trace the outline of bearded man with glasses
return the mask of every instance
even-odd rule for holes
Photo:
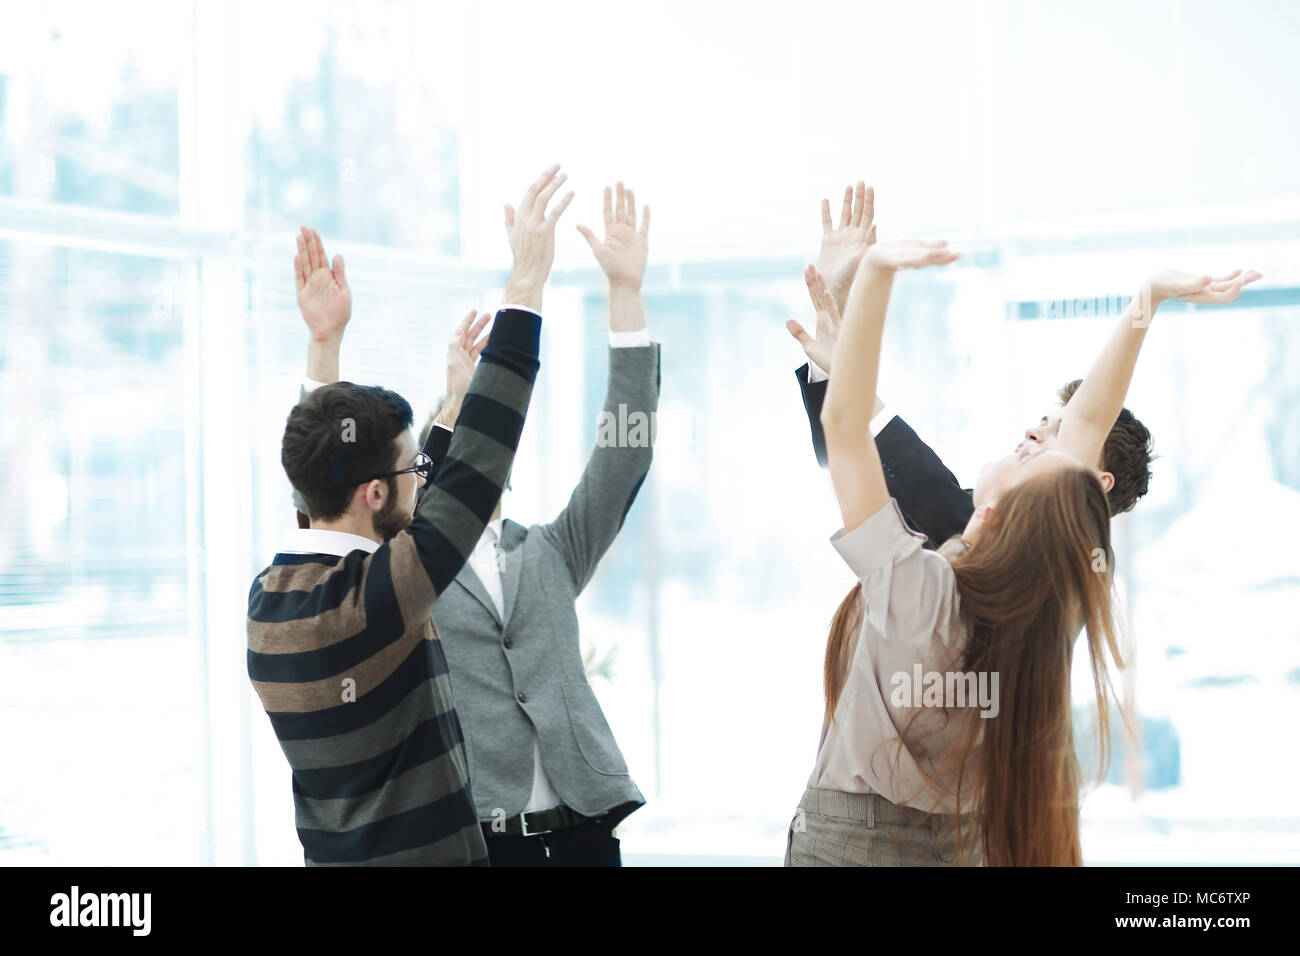
[[[414,446],[412,408],[400,395],[380,387],[337,382],[337,343],[351,315],[351,298],[341,256],[328,263],[315,233],[304,228],[295,262],[299,306],[312,332],[308,379],[334,382],[306,393],[287,419],[280,458],[310,526],[298,529],[249,589],[248,673],[292,770],[297,831],[307,865],[486,865],[488,855],[469,786],[468,760],[445,653],[431,615],[434,602],[460,572],[493,513],[515,455],[538,369],[542,290],[553,262],[555,222],[573,197],[568,192],[547,215],[546,206],[563,180],[552,166],[526,192],[512,243],[514,268],[490,336],[478,348],[479,360],[439,471],[416,501],[430,474],[429,461]]]

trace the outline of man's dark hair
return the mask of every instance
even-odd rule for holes
[[[413,412],[408,402],[398,394],[378,386],[361,386],[345,381],[312,390],[291,412],[287,420],[282,445],[281,462],[292,485],[300,493],[313,518],[330,519],[341,517],[347,509],[357,484],[375,475],[395,471],[395,440],[413,424]],[[390,490],[395,490],[395,483],[390,479]]]
[[[1140,498],[1147,493],[1151,475],[1150,466],[1154,457],[1151,433],[1127,408],[1123,408],[1104,443],[1102,457],[1102,467],[1114,476],[1114,484],[1107,496],[1112,514],[1120,514],[1131,510]],[[1082,379],[1076,379],[1066,384],[1057,392],[1062,404],[1067,404],[1082,383]]]

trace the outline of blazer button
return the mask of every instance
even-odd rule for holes
[[[892,479],[896,477],[895,470],[889,466],[885,466],[883,470],[885,475],[888,479]]]
[[[528,700],[524,692],[521,691],[517,693],[517,699],[520,703],[524,703]]]
[[[513,647],[513,643],[511,638],[507,636],[504,640],[504,648],[509,649]]]

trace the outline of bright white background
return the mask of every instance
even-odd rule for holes
[[[1267,277],[1233,308],[1161,314],[1127,403],[1153,430],[1159,454],[1150,496],[1116,525],[1137,664],[1123,685],[1144,720],[1144,741],[1085,802],[1085,852],[1090,862],[1300,861],[1299,773],[1284,740],[1300,712],[1300,561],[1291,542],[1300,520],[1300,161],[1296,6],[1288,3],[553,3],[157,3],[24,6],[0,37],[0,463],[0,669],[9,676],[0,723],[0,861],[11,862],[300,864],[286,764],[246,681],[243,618],[247,588],[291,518],[277,446],[305,349],[290,280],[293,229],[309,222],[348,260],[356,304],[342,374],[398,388],[422,411],[441,394],[444,337],[468,306],[493,307],[508,264],[501,210],[549,162],[562,162],[579,196],[562,223],[540,381],[506,513],[518,521],[547,520],[566,500],[590,444],[604,383],[604,290],[574,223],[598,223],[601,187],[622,177],[652,209],[649,321],[665,357],[656,464],[624,531],[581,604],[585,646],[614,661],[593,683],[648,804],[622,828],[627,861],[775,862],[815,754],[824,630],[851,577],[825,541],[838,526],[826,476],[815,467],[793,371],[803,357],[782,323],[807,311],[800,270],[817,252],[819,200],[861,177],[876,188],[880,232],[948,237],[968,255],[961,265],[900,281],[888,331],[882,391],[969,485],[981,461],[1006,452],[1101,345],[1107,318],[1047,319],[1063,301],[1120,301],[1152,268],[1260,269]]]

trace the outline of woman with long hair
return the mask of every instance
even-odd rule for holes
[[[1123,667],[1112,604],[1109,508],[1095,462],[1120,411],[1153,312],[1167,298],[1211,304],[1230,301],[1260,274],[1235,272],[1220,279],[1168,271],[1152,277],[1129,305],[1083,383],[1063,410],[1057,448],[1034,455],[1011,455],[984,466],[974,489],[975,512],[963,533],[935,552],[923,549],[924,536],[910,530],[889,493],[869,424],[873,411],[885,314],[896,270],[946,264],[958,258],[943,242],[896,241],[872,244],[860,263],[847,304],[822,415],[830,473],[844,524],[830,541],[859,579],[833,617],[825,658],[825,722],[815,767],[788,834],[786,865],[1079,865],[1082,861],[1078,824],[1081,774],[1075,750],[1070,708],[1071,664],[1077,634],[1086,633],[1104,767],[1110,700],[1106,655]]]

